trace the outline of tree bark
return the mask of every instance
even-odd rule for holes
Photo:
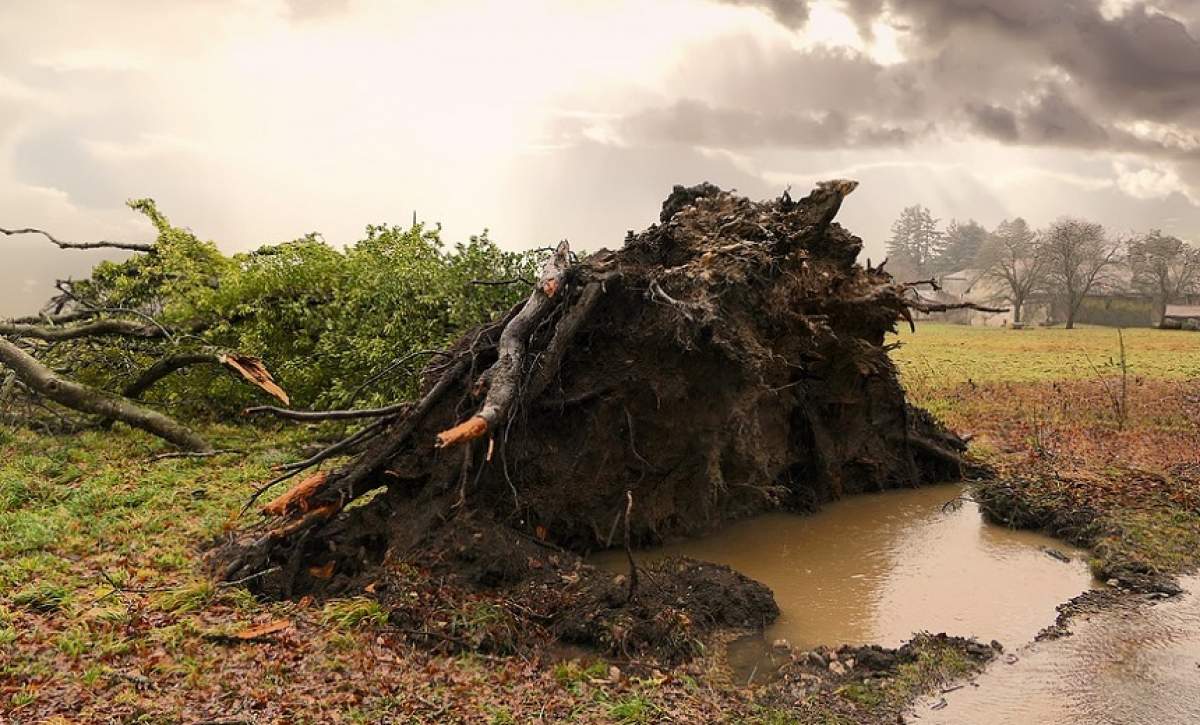
[[[138,405],[132,401],[62,378],[10,341],[0,338],[0,361],[9,367],[26,386],[55,402],[74,410],[115,419],[164,439],[186,450],[197,452],[209,452],[213,447],[199,435],[165,415]]]
[[[198,364],[221,364],[220,356],[214,353],[202,353],[188,353],[169,356],[160,360],[147,369],[123,390],[123,395],[127,398],[136,400],[148,389],[162,379],[176,371]]]

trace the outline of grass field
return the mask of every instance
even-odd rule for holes
[[[927,323],[918,323],[916,333],[905,327],[890,340],[902,345],[891,354],[905,377],[906,384],[942,387],[962,382],[1025,382],[1090,379],[1120,373],[1120,345],[1117,329],[1104,327],[1013,329]],[[1200,333],[1139,328],[1122,330],[1129,374],[1149,379],[1182,380],[1200,378]]]
[[[153,438],[125,429],[57,437],[24,430],[0,430],[0,722],[191,722],[240,716],[247,722],[466,722],[655,722],[669,712],[677,721],[819,722],[820,712],[761,710],[750,692],[730,686],[699,663],[657,675],[624,673],[588,659],[554,665],[526,659],[443,655],[416,646],[386,626],[386,614],[373,600],[259,603],[240,588],[215,586],[204,574],[200,544],[225,529],[253,486],[270,477],[272,466],[293,458],[312,431],[291,428],[277,433],[222,425],[206,431],[218,446],[243,451],[210,459],[152,460],[166,448]],[[1024,512],[1038,513],[1035,525],[1053,525],[1056,516],[1091,516],[1086,542],[1097,552],[1098,570],[1118,572],[1129,566],[1170,572],[1194,565],[1200,545],[1200,385],[1200,334],[1146,330],[1125,332],[1130,378],[1125,412],[1114,405],[1117,331],[1105,328],[1013,330],[924,324],[894,338],[903,345],[893,353],[912,396],[956,429],[974,434],[973,453],[1025,481],[1002,490]],[[287,624],[261,641],[240,642],[236,635],[255,626]]]
[[[979,486],[979,494],[1001,508],[1002,519],[1018,525],[1045,528],[1094,550],[1093,569],[1103,578],[1129,576],[1131,581],[1194,569],[1200,562],[1200,333],[1145,329],[1123,331],[1128,375],[1123,383],[1117,330],[1097,327],[1018,330],[927,324],[894,337],[902,345],[891,353],[912,400],[972,439],[972,455],[993,467],[1000,476]]]

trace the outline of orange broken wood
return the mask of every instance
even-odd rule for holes
[[[283,631],[292,626],[291,620],[287,619],[281,619],[269,622],[237,632],[234,636],[238,639],[248,641],[262,639],[268,635]]]
[[[286,392],[277,384],[261,359],[256,357],[234,353],[221,353],[218,358],[221,364],[241,375],[244,379],[258,387],[282,402],[285,406],[290,404],[290,399]]]
[[[296,512],[305,513],[310,509],[309,502],[311,498],[322,490],[328,477],[328,472],[318,472],[306,478],[264,506],[262,510],[265,515],[280,516],[286,516]]]
[[[325,580],[331,578],[335,567],[335,562],[331,560],[322,566],[312,566],[307,569],[309,575],[315,578]]]
[[[459,443],[476,439],[483,436],[488,431],[488,423],[483,417],[476,415],[466,421],[438,434],[436,447],[441,448],[449,447]]]
[[[275,540],[283,539],[317,522],[331,518],[340,510],[340,506],[330,503],[313,509],[300,518],[281,527],[271,530],[268,534],[268,538]]]

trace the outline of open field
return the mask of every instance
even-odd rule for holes
[[[1014,330],[926,324],[896,337],[904,345],[892,353],[912,398],[961,433],[972,436],[972,455],[995,468],[999,476],[976,486],[981,504],[1000,520],[1017,526],[1045,529],[1094,550],[1093,568],[1102,579],[1126,577],[1131,586],[1152,588],[1174,573],[1200,565],[1200,335],[1180,331],[1128,330],[1124,332],[1128,371],[1122,386],[1118,333],[1112,328]]]
[[[1089,379],[1121,373],[1118,331],[1114,328],[1085,326],[1072,330],[1055,327],[1017,330],[919,322],[915,333],[904,327],[891,341],[902,343],[891,355],[900,367],[906,383],[939,387],[960,382],[1025,382]],[[1180,380],[1200,378],[1200,334],[1179,331],[1138,328],[1123,330],[1129,374],[1147,379]]]
[[[669,712],[676,721],[851,722],[876,715],[882,701],[901,708],[908,694],[856,686],[827,697],[790,705],[757,690],[731,686],[727,672],[706,658],[672,669],[585,657],[551,663],[540,656],[455,654],[416,643],[392,625],[382,607],[366,599],[264,604],[239,587],[219,587],[207,581],[196,545],[226,528],[254,485],[270,477],[270,467],[292,458],[311,431],[288,429],[267,432],[217,425],[205,431],[219,447],[245,451],[209,459],[150,459],[165,448],[157,441],[128,429],[57,437],[27,431],[0,430],[0,721],[27,722],[276,722],[375,722],[389,715],[399,722],[657,722]],[[1117,357],[1116,331],[1107,329],[1013,331],[927,325],[897,338],[906,344],[893,353],[913,397],[958,430],[974,435],[973,454],[999,470],[999,478],[979,484],[980,501],[1014,524],[1049,528],[1093,548],[1097,573],[1134,584],[1194,566],[1200,545],[1200,335],[1142,330],[1125,333],[1130,371],[1124,406],[1108,359]],[[445,612],[453,636],[468,641],[488,623],[486,603],[472,602],[469,609]],[[924,656],[912,690],[964,670]]]

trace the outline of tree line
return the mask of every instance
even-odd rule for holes
[[[972,270],[998,288],[993,300],[1012,306],[1014,322],[1021,322],[1023,308],[1035,296],[1060,300],[1067,328],[1072,328],[1086,296],[1102,291],[1141,294],[1153,302],[1156,318],[1161,320],[1167,305],[1200,293],[1200,248],[1156,229],[1140,235],[1120,236],[1100,224],[1079,218],[1063,217],[1041,229],[1034,229],[1022,218],[1006,219],[990,231],[974,220],[951,220],[943,230],[928,208],[916,205],[905,208],[892,226],[887,246],[890,270],[902,279],[935,279],[964,270]]]

